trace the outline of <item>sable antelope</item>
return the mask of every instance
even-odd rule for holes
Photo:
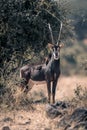
[[[26,79],[26,86],[31,78],[34,81],[46,81],[48,94],[48,101],[50,104],[51,100],[51,93],[52,95],[52,103],[55,103],[55,93],[58,79],[60,75],[60,48],[64,45],[59,43],[61,42],[56,43],[58,44],[48,44],[48,48],[49,47],[51,51],[51,55],[50,59],[47,64],[38,66],[34,67],[36,66],[31,67],[27,65],[27,66],[22,67],[20,70],[20,77]],[[54,35],[52,35],[52,31],[50,30],[51,32],[51,36],[52,36]],[[52,29],[50,28],[50,24],[49,26],[49,29]],[[53,37],[52,37],[52,41],[53,43]],[[52,81],[52,85],[51,87],[51,83]],[[26,89],[28,89],[27,86]],[[52,86],[52,90],[51,88]]]

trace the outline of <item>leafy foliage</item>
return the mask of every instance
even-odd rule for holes
[[[1,72],[0,74],[5,77],[4,78],[11,73],[16,71],[17,68],[25,63],[25,64],[33,58],[31,57],[36,57],[32,59],[35,59],[42,48],[46,46],[48,42],[51,42],[50,33],[49,34],[48,23],[50,23],[54,32],[55,28],[56,28],[57,31],[55,36],[57,36],[59,31],[59,28],[60,24],[56,19],[56,17],[63,20],[61,13],[63,13],[63,17],[66,13],[66,11],[64,14],[64,9],[62,12],[62,10],[58,5],[57,3],[50,0],[42,0],[44,1],[37,0],[39,1],[25,0],[20,1],[14,0],[10,0],[6,1],[1,0],[0,7],[1,11],[0,12],[0,50],[1,48],[0,55],[0,67]],[[57,16],[52,18],[51,14]],[[43,58],[43,54],[41,51],[42,56]],[[66,23],[66,22],[67,21],[63,22]]]
[[[48,23],[50,23],[54,34],[55,39],[57,40],[58,35],[59,31],[60,23],[57,19],[57,18],[63,21],[63,30],[62,34],[66,34],[67,31],[69,27],[69,22],[67,18],[67,14],[69,13],[68,9],[65,9],[64,6],[60,6],[63,4],[59,3],[59,5],[56,1],[46,0],[34,0],[36,1],[28,0],[1,0],[0,3],[0,89],[1,87],[0,92],[4,92],[5,95],[9,93],[7,90],[7,93],[5,94],[6,91],[3,91],[5,87],[7,88],[5,89],[10,91],[10,87],[12,92],[11,96],[13,94],[15,90],[18,85],[19,77],[19,73],[20,67],[24,65],[25,64],[37,64],[41,63],[45,54],[47,54],[47,50],[43,48],[45,48],[48,42],[51,42],[50,33],[48,27]],[[69,36],[70,32],[68,35]]]

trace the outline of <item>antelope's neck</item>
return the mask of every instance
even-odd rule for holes
[[[60,58],[58,60],[54,60],[52,61],[52,65],[55,69],[57,66],[57,69],[60,65]]]

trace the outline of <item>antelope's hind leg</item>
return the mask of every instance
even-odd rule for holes
[[[24,92],[27,94],[33,87],[34,85],[34,83],[30,78],[28,82],[27,80],[27,84],[26,84]]]

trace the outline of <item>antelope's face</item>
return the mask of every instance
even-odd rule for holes
[[[52,55],[52,57],[55,59],[53,60],[58,60],[60,57],[60,48],[63,47],[63,44],[55,45],[49,43],[48,45],[51,51]]]
[[[54,60],[58,60],[60,57],[60,47],[58,45],[54,45],[52,48],[52,53]]]

